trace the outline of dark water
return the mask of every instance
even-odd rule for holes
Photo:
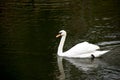
[[[77,1],[71,0],[1,0],[0,7],[1,11],[0,16],[1,23],[0,34],[0,68],[0,79],[3,80],[11,79],[12,80],[119,80],[120,78],[120,21],[120,6],[119,8],[120,0],[94,0],[90,1],[84,0],[75,0]],[[61,28],[68,32],[68,36],[65,44],[64,51],[70,48],[74,45],[79,42],[86,41],[96,44],[100,45],[101,49],[109,49],[110,51],[99,59],[96,59],[92,61],[89,59],[72,59],[57,57],[57,47],[59,43],[59,39],[56,39],[55,36]]]

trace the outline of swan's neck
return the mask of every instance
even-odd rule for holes
[[[66,35],[62,36],[62,37],[59,45],[57,54],[60,55],[63,53],[63,48],[66,37]]]

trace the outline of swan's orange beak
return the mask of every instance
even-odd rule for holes
[[[56,38],[60,37],[61,35],[62,34],[58,34],[57,36],[56,34]]]

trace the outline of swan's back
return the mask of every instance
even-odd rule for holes
[[[86,42],[81,42],[83,43],[80,43],[76,45],[69,50],[64,53],[70,56],[82,54],[87,53],[93,52],[97,50],[98,49],[100,49],[99,46]]]

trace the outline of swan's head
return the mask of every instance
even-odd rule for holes
[[[66,31],[65,30],[61,30],[60,32],[59,30],[59,34],[55,37],[57,38],[61,36],[66,36]]]

